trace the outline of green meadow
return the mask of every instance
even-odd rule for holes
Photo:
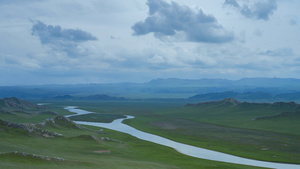
[[[267,103],[257,103],[235,102],[235,100],[226,100],[193,105],[175,101],[168,100],[160,101],[126,101],[118,102],[114,101],[106,102],[89,102],[86,104],[83,102],[78,103],[79,107],[90,111],[110,114],[123,114],[132,115],[136,117],[135,119],[126,120],[125,123],[143,131],[165,137],[180,142],[205,148],[219,151],[243,157],[267,161],[295,163],[299,163],[300,159],[300,117],[298,112],[300,109],[299,105],[294,103],[277,103],[273,104]],[[276,117],[282,112],[295,112],[293,116],[288,116]],[[272,117],[270,118],[260,118],[262,117]]]
[[[62,136],[50,137],[45,137],[35,132],[29,132],[20,128],[12,128],[5,125],[3,121],[0,122],[0,168],[52,168],[70,168],[74,169],[79,168],[139,168],[145,169],[156,168],[224,168],[235,169],[240,168],[244,169],[257,168],[255,167],[244,166],[211,161],[194,158],[181,154],[172,149],[145,141],[140,140],[129,135],[109,130],[86,126],[79,127],[73,123],[62,118],[57,117],[51,122],[48,121],[42,125],[36,125],[41,129],[62,134]],[[63,114],[67,112],[62,111]]]
[[[300,159],[300,109],[299,105],[291,103],[266,104],[248,103],[231,103],[227,101],[221,101],[217,102],[212,102],[204,104],[188,105],[163,111],[158,111],[148,115],[141,116],[124,122],[134,127],[144,131],[163,136],[176,141],[209,149],[215,150],[243,157],[268,161],[299,163]],[[293,112],[290,116],[284,114],[281,116],[278,115],[283,112]]]
[[[77,106],[82,109],[95,112],[95,114],[77,116],[75,120],[82,120],[91,121],[97,119],[97,121],[110,121],[115,118],[123,117],[123,115],[134,115],[134,119],[126,120],[125,123],[143,131],[159,135],[180,142],[244,157],[268,161],[299,163],[300,159],[300,141],[298,114],[294,112],[290,118],[289,114],[277,115],[283,112],[290,111],[297,112],[299,108],[295,105],[281,104],[277,105],[269,104],[235,103],[224,101],[203,104],[187,105],[183,102],[174,100],[138,100],[133,101],[127,100],[123,101],[47,101],[49,104],[44,112],[53,112],[57,114],[47,113],[35,113],[23,115],[17,113],[9,114],[1,113],[1,119],[16,123],[41,123],[50,118],[56,118],[55,123],[47,122],[43,125],[37,125],[41,129],[62,134],[62,136],[52,137],[46,137],[20,129],[7,127],[1,123],[0,130],[0,168],[206,168],[210,169],[258,168],[199,159],[183,155],[170,148],[137,139],[127,134],[101,128],[86,126],[79,128],[71,122],[57,119],[57,115],[72,114],[62,108],[65,106]],[[43,159],[39,156],[47,156],[50,160]],[[62,161],[55,160],[56,157],[65,159]],[[283,125],[279,128],[276,124]]]

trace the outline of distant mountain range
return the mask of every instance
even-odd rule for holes
[[[121,97],[114,97],[103,94],[97,94],[95,95],[91,95],[83,97],[79,97],[68,95],[60,95],[53,98],[53,99],[60,100],[125,100],[125,98]]]
[[[48,85],[26,86],[4,86],[0,87],[0,98],[9,97],[17,97],[27,99],[39,99],[43,98],[48,99],[73,99],[73,97],[77,98],[93,100],[136,98],[148,99],[153,98],[182,98],[194,100],[205,100],[220,99],[232,97],[242,100],[262,100],[274,101],[281,100],[300,100],[300,79],[282,78],[248,78],[237,80],[215,79],[200,79],[196,80],[171,78],[169,79],[155,79],[145,83],[123,83],[101,84],[88,84],[66,85]]]
[[[246,101],[263,102],[267,102],[286,101],[296,101],[300,100],[300,92],[291,93],[279,94],[274,94],[263,92],[251,92],[241,93],[229,91],[225,92],[211,93],[201,94],[195,95],[189,98],[191,100],[195,100],[200,102],[202,101],[206,101],[221,100],[227,98],[234,98],[241,101]]]
[[[206,79],[208,78],[195,80],[187,79],[181,79],[171,78],[169,79],[155,79],[145,84],[157,86],[176,86],[197,87],[224,87],[228,88],[233,87],[239,87],[248,88],[252,87],[257,88],[298,88],[299,90],[300,80],[300,79],[286,78],[245,78],[238,80],[216,79]]]

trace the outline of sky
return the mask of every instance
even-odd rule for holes
[[[145,82],[158,78],[180,78],[185,79],[222,78],[234,80],[250,77],[300,78],[300,1],[296,0],[175,0],[83,0],[0,0],[0,86],[19,85],[65,84],[109,83],[126,82]]]

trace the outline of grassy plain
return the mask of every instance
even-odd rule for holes
[[[85,126],[91,130],[88,130],[76,128],[71,124],[57,121],[54,126],[47,123],[41,128],[54,132],[60,133],[64,136],[51,138],[30,134],[27,130],[13,128],[0,124],[0,168],[16,169],[21,168],[40,168],[44,169],[57,168],[71,169],[98,168],[137,168],[141,169],[160,168],[172,169],[178,168],[233,169],[248,169],[257,167],[244,166],[211,161],[194,158],[181,154],[170,148],[162,146],[135,138],[129,135],[105,129],[99,130],[101,128]],[[113,106],[119,104],[114,102],[98,103],[82,103],[78,104],[73,102],[66,102],[59,105],[53,104],[49,106],[51,111],[54,111],[61,115],[69,114],[67,111],[62,109],[61,105],[75,105],[92,110],[102,110],[97,112],[111,113],[119,109],[116,113],[120,114],[132,112],[136,115],[142,113],[139,111],[146,111],[141,114],[152,114],[153,110],[161,110],[173,105],[173,102],[169,105],[161,103],[161,107],[155,107],[153,103],[145,103],[141,105],[136,103],[132,104],[120,103],[121,107]],[[50,160],[41,159],[33,154],[44,156],[64,158],[64,161]],[[31,116],[34,122],[39,122],[49,118],[39,114]],[[18,116],[12,121],[19,122],[30,122],[30,116],[24,120]],[[7,120],[12,117],[6,117]],[[106,109],[103,109],[105,104]]]
[[[94,112],[132,115],[137,118],[128,120],[124,122],[140,130],[155,134],[180,142],[218,151],[249,158],[268,161],[299,163],[300,159],[300,120],[298,117],[277,119],[255,120],[255,118],[269,116],[274,116],[285,111],[296,111],[300,108],[292,104],[260,104],[242,103],[238,105],[230,104],[226,104],[219,102],[197,106],[185,106],[183,102],[170,101],[166,100],[162,101],[138,101],[132,101],[88,102],[83,102],[59,103],[68,105],[72,104],[77,105],[81,108]]]

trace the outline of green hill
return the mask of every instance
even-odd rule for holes
[[[79,129],[82,127],[78,125],[68,118],[63,116],[56,116],[55,118],[46,120],[46,122],[42,123],[42,125],[47,127],[62,128],[75,128]]]
[[[300,104],[293,102],[260,103],[241,102],[232,98],[217,101],[205,102],[194,104],[187,104],[183,107],[166,112],[162,112],[161,115],[166,115],[174,117],[183,118],[192,120],[196,121],[209,123],[226,126],[242,128],[261,130],[265,130],[275,132],[300,135],[300,118],[294,118],[286,119],[287,114],[283,112],[296,112],[300,111]],[[262,118],[265,120],[254,120],[262,117],[275,117],[273,118]]]
[[[8,121],[17,123],[38,122],[42,122],[43,120],[57,116],[59,114],[44,106],[38,105],[34,103],[14,97],[10,97],[12,98],[6,98],[0,99],[0,118]]]
[[[15,97],[10,97],[12,98],[8,98],[0,99],[0,107],[3,108],[14,108],[19,109],[17,108],[22,109],[45,109],[45,107],[44,106],[40,106],[34,103],[23,100]]]

